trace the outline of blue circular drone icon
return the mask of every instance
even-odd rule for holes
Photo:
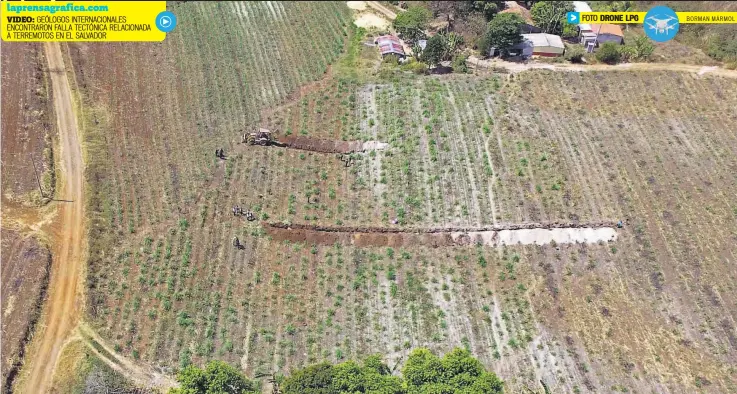
[[[657,42],[664,42],[673,39],[679,30],[679,23],[677,14],[670,8],[665,6],[657,6],[652,8],[646,13],[643,27],[646,34],[649,38]]]
[[[166,33],[171,32],[175,28],[177,21],[176,16],[172,12],[168,11],[163,11],[157,15],[156,20],[156,27],[161,31]]]

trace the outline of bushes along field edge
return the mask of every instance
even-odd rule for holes
[[[393,370],[383,363],[380,355],[369,356],[360,364],[352,360],[335,365],[324,362],[293,371],[290,376],[283,378],[276,378],[283,394],[326,394],[376,392],[391,394],[436,393],[461,392],[471,394],[491,394],[503,392],[503,382],[492,372],[486,371],[481,362],[473,357],[467,349],[456,348],[441,358],[425,348],[417,348],[410,353],[398,377],[392,374]],[[210,361],[204,369],[193,366],[186,367],[177,374],[177,381],[181,384],[180,388],[171,389],[168,394],[241,393],[257,393],[261,391],[258,383],[247,378],[236,368],[222,361]]]

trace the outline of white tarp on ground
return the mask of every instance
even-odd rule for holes
[[[489,246],[515,245],[519,244],[526,245],[544,245],[553,242],[558,244],[571,243],[586,243],[590,244],[613,241],[617,240],[617,233],[615,229],[610,227],[604,227],[602,228],[578,228],[528,229],[469,232],[452,232],[451,237],[454,241],[458,241],[462,237],[469,237],[472,243],[478,243]]]

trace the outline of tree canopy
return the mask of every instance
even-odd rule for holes
[[[239,370],[224,362],[220,361],[211,361],[206,365],[205,369],[201,369],[195,366],[190,365],[180,371],[177,375],[176,379],[181,385],[181,387],[170,390],[168,394],[254,394],[260,392],[256,384],[245,377]]]
[[[521,30],[521,25],[525,22],[519,15],[512,13],[500,13],[495,16],[488,24],[486,33],[483,40],[479,44],[479,48],[485,56],[490,48],[496,48],[504,56],[508,55],[510,49],[522,41]]]
[[[620,52],[619,45],[613,42],[606,42],[600,45],[596,53],[596,59],[602,62],[609,64],[615,64],[619,62],[621,58],[621,54]]]
[[[413,43],[425,37],[425,31],[428,22],[432,17],[432,12],[427,8],[419,6],[411,6],[408,10],[398,14],[393,23],[394,28],[400,33],[403,39],[411,43]]]
[[[485,371],[484,366],[465,349],[457,348],[447,354],[441,359],[427,349],[421,348],[413,351],[406,362],[402,371],[406,380],[407,394],[444,393],[493,394],[503,392],[503,383],[495,374]]]
[[[389,368],[382,362],[379,356],[371,356],[360,365],[352,360],[333,366],[327,363],[318,364],[296,371],[284,381],[281,387],[284,394],[340,394],[351,393],[402,394],[441,394],[445,393],[486,394],[503,393],[503,383],[495,374],[485,371],[482,364],[465,349],[456,349],[446,355],[441,359],[424,347],[411,352],[402,370],[403,377],[391,375]]]
[[[402,381],[399,377],[391,375],[389,368],[382,362],[379,355],[367,357],[361,366],[354,361],[349,361],[335,365],[324,363],[314,365],[295,371],[285,379],[281,387],[283,394],[328,394],[351,393],[366,393],[399,394],[404,393]]]
[[[488,22],[497,13],[505,8],[505,1],[475,0],[466,1],[429,1],[429,7],[435,15],[442,14],[451,15],[456,19],[463,19],[468,17],[472,14],[480,14],[484,16]]]
[[[280,389],[283,394],[357,394],[361,393],[384,394],[499,394],[503,392],[503,383],[494,373],[486,371],[481,362],[472,356],[468,350],[457,348],[440,358],[427,349],[419,348],[411,352],[401,371],[403,376],[395,376],[379,355],[368,356],[362,363],[347,361],[336,365],[326,362],[313,365],[294,371],[281,382]],[[182,387],[170,390],[168,394],[248,394],[260,392],[258,385],[246,378],[238,369],[220,361],[212,361],[203,369],[193,366],[186,367],[177,374],[177,380]]]
[[[487,20],[491,20],[497,13],[505,9],[505,1],[496,1],[484,0],[482,1],[472,1],[472,9],[483,13]]]
[[[445,56],[447,51],[447,43],[445,39],[442,35],[438,34],[427,39],[427,44],[424,50],[422,51],[421,60],[426,63],[432,67],[435,66],[441,62]]]
[[[534,4],[531,9],[531,15],[535,25],[542,29],[545,33],[561,35],[566,25],[565,17],[567,12],[575,11],[572,1],[541,1]]]

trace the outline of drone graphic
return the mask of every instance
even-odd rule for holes
[[[657,15],[648,17],[645,22],[649,28],[655,31],[655,34],[664,34],[668,35],[671,29],[675,29],[678,25],[678,17],[668,16],[662,19],[657,17],[664,17],[661,15]],[[671,24],[670,22],[676,19],[676,22]],[[651,19],[654,23],[646,22]]]

